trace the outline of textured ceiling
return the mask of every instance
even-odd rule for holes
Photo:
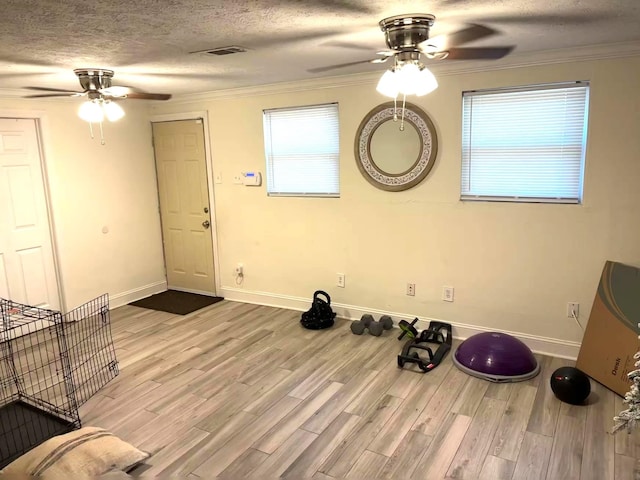
[[[72,69],[94,67],[115,69],[114,84],[125,84],[160,93],[183,94],[381,70],[385,66],[365,64],[313,74],[308,69],[376,57],[375,52],[385,48],[384,37],[377,24],[383,17],[408,13],[432,13],[437,19],[431,35],[459,30],[469,23],[483,24],[497,30],[499,34],[464,46],[515,45],[511,57],[537,51],[640,41],[640,0],[481,0],[387,1],[346,0],[312,1],[239,0],[229,1],[195,0],[139,0],[135,2],[118,0],[3,0],[0,21],[0,90],[32,86],[78,89],[79,85]],[[235,44],[247,48],[249,52],[228,56],[211,56],[192,52]]]

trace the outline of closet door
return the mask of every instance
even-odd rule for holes
[[[0,118],[0,296],[24,304],[57,310],[61,309],[53,253],[50,227],[36,122],[34,119],[12,119]]]

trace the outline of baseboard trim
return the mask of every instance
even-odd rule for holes
[[[109,300],[110,308],[116,308],[141,299],[167,290],[167,281],[155,282],[157,283],[150,284],[124,292],[114,294],[109,296]]]
[[[264,292],[253,291],[223,286],[221,290],[222,295],[226,300],[304,311],[309,310],[311,299]],[[580,347],[580,343],[527,334],[525,333],[501,330],[501,332],[511,335],[519,339],[529,347],[533,352],[573,360],[577,358]],[[384,311],[346,304],[332,303],[332,307],[338,317],[350,320],[360,319],[363,314],[368,313],[378,317],[384,314],[390,315],[396,322],[400,320],[411,321],[416,317],[405,313]],[[442,321],[451,324],[454,338],[463,340],[478,333],[486,332],[487,329],[477,326],[453,322],[444,319],[428,318],[421,318],[417,324],[419,330],[427,327],[430,321]]]

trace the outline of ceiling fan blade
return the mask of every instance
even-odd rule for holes
[[[100,89],[99,92],[105,95],[116,97],[122,97],[127,96],[133,93],[144,93],[143,91],[137,88],[128,86],[113,86],[102,89]]]
[[[351,43],[336,41],[330,41],[322,43],[322,46],[336,47],[341,48],[346,48],[355,50],[359,50],[371,52],[376,49],[369,46]]]
[[[58,92],[62,93],[73,94],[81,95],[85,92],[79,92],[71,90],[65,89],[54,88],[44,87],[30,86],[26,86],[25,89],[41,91],[52,92]]]
[[[170,94],[161,94],[151,93],[137,92],[127,93],[126,98],[131,99],[136,99],[159,100],[168,100],[173,96]]]
[[[493,59],[500,59],[507,55],[513,50],[514,46],[510,46],[506,47],[500,47],[456,48],[447,49],[448,55],[444,58],[447,60],[456,60]]]
[[[61,93],[50,93],[49,94],[45,94],[29,95],[21,97],[23,98],[37,98],[56,97],[73,97],[80,96],[75,94]]]
[[[307,71],[311,73],[320,73],[331,70],[357,65],[369,63],[383,63],[388,57],[383,58],[378,58],[360,61],[350,62],[328,66],[309,69]]]
[[[428,46],[434,46],[439,50],[446,50],[452,47],[491,36],[497,33],[497,31],[483,25],[471,24],[469,27],[449,34],[438,35],[430,38],[419,45],[419,48],[427,51],[434,50]]]

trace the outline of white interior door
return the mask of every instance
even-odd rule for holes
[[[213,224],[210,211],[203,124],[202,120],[181,120],[167,122],[153,123],[153,132],[164,248],[168,287],[172,289],[205,294],[215,294],[215,282],[211,228]]]
[[[40,151],[36,123],[35,119],[0,119],[0,296],[17,302],[57,310],[61,309],[56,275]]]

